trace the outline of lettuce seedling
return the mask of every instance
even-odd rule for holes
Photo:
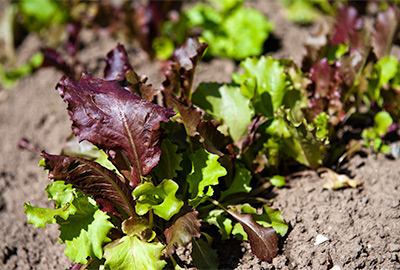
[[[208,229],[216,224],[212,218],[217,211],[224,219],[246,233],[254,254],[261,259],[270,261],[277,255],[278,237],[275,226],[282,237],[282,226],[288,226],[281,222],[269,222],[275,220],[276,212],[269,210],[258,217],[244,212],[240,213],[233,210],[236,205],[243,202],[250,191],[252,174],[236,156],[230,139],[219,132],[215,120],[204,120],[202,111],[191,103],[191,89],[195,67],[207,47],[196,39],[190,39],[177,49],[166,67],[166,78],[160,91],[156,90],[132,70],[124,47],[119,45],[107,55],[104,79],[96,78],[84,71],[79,81],[64,76],[55,87],[67,105],[67,109],[72,121],[72,131],[79,141],[85,142],[86,147],[71,147],[72,139],[62,155],[54,155],[42,152],[42,163],[53,183],[47,187],[48,199],[54,201],[55,209],[44,209],[24,204],[29,223],[39,227],[57,223],[60,231],[60,242],[66,244],[65,254],[75,263],[74,268],[84,269],[98,266],[113,269],[161,269],[171,262],[177,268],[176,248],[192,243],[192,258],[197,267],[218,267],[218,261],[209,236],[214,231]],[[167,107],[158,105],[154,100],[157,92],[161,92],[162,101]],[[208,236],[207,241],[201,238],[203,234]],[[232,236],[229,230],[224,238]],[[234,95],[241,94],[238,88]],[[68,152],[74,156],[64,155]],[[95,146],[91,148],[87,144]]]

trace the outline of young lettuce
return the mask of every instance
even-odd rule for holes
[[[224,211],[226,220],[242,224],[254,252],[260,259],[270,261],[277,253],[278,236],[274,228],[287,225],[267,222],[275,214],[267,213],[255,221],[251,215],[244,212],[239,213],[229,208],[246,199],[242,195],[251,192],[250,182],[252,175],[240,160],[236,159],[229,147],[231,141],[217,130],[213,121],[204,121],[202,112],[191,103],[191,88],[194,70],[204,51],[206,45],[190,38],[185,44],[177,48],[166,72],[166,79],[161,90],[165,104],[171,108],[161,106],[153,103],[156,90],[131,69],[124,46],[120,45],[107,55],[104,79],[96,78],[85,72],[79,81],[63,76],[56,88],[66,103],[72,122],[72,130],[81,142],[90,143],[96,147],[71,147],[72,140],[64,150],[76,156],[52,155],[42,151],[43,164],[53,182],[47,187],[48,198],[55,202],[55,209],[38,208],[25,203],[28,222],[38,227],[56,223],[60,226],[60,242],[66,244],[65,254],[76,263],[74,267],[86,268],[99,266],[114,269],[163,269],[169,262],[177,266],[175,248],[193,243],[192,255],[195,265],[216,268],[218,264],[215,251],[208,240],[198,239],[214,223],[210,217],[214,211]],[[191,116],[198,120],[191,121]]]

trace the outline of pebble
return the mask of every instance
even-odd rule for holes
[[[391,252],[399,252],[400,250],[400,244],[392,243],[391,242],[388,246],[388,250]]]

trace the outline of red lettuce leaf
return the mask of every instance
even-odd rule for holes
[[[72,22],[74,23],[69,23],[66,27],[66,32],[68,33],[68,37],[65,47],[66,45],[66,50],[67,54],[74,57],[76,54],[78,50],[79,46],[79,34],[82,27],[80,22]]]
[[[104,70],[104,79],[107,80],[113,80],[118,79],[124,76],[126,72],[127,72],[133,69],[128,59],[127,53],[123,45],[119,44],[118,44],[116,48],[110,51],[107,55],[105,59],[106,63],[106,66]]]
[[[153,167],[158,163],[161,153],[160,145],[163,132],[160,128],[161,122],[167,122],[174,113],[171,109],[161,107],[151,103],[126,90],[119,85],[118,81],[108,81],[96,78],[84,72],[78,83],[70,78],[62,78],[56,87],[60,95],[68,105],[69,114],[73,122],[72,127],[74,134],[79,136],[80,141],[87,140],[106,152],[112,160],[116,153],[122,152],[130,161],[131,172],[130,185],[136,187],[142,176],[148,174]]]
[[[313,94],[310,100],[307,111],[310,119],[314,119],[318,114],[324,111],[328,113],[330,117],[330,122],[334,125],[336,125],[345,118],[344,105],[341,100],[343,94],[342,89],[343,78],[339,71],[338,61],[331,66],[326,58],[324,58],[317,61],[310,70],[310,79],[314,82],[311,86]]]
[[[166,229],[165,229],[164,233],[166,237],[167,245],[167,250],[166,248],[167,255],[171,255],[175,250],[176,247],[181,246],[185,246],[191,242],[192,238],[197,237],[198,239],[201,235],[200,233],[201,221],[198,217],[199,213],[196,211],[186,213],[186,214],[180,217],[175,221],[173,225]]]
[[[337,45],[345,42],[352,39],[353,34],[358,31],[362,28],[363,24],[363,20],[358,17],[358,13],[355,7],[349,6],[344,6],[339,9],[339,13],[337,17],[337,23],[335,28],[334,33],[330,41],[332,45]]]
[[[41,49],[41,53],[42,53],[44,58],[42,63],[42,67],[53,67],[61,71],[66,75],[76,78],[76,73],[74,69],[67,62],[64,58],[62,54],[55,50],[51,48],[46,47]]]
[[[372,41],[373,50],[377,58],[379,59],[388,54],[390,50],[393,41],[400,30],[400,9],[394,6],[390,6],[387,10],[380,12],[377,16],[374,28],[372,31],[372,38],[371,43]]]
[[[196,129],[202,118],[201,112],[198,108],[194,107],[190,100],[195,69],[197,64],[200,60],[207,46],[207,44],[199,42],[197,38],[188,38],[185,43],[177,48],[167,65],[166,71],[164,72],[166,79],[162,84],[162,92],[166,106],[175,109],[180,113],[189,135],[193,136],[197,133]]]
[[[227,210],[243,227],[245,231],[248,235],[250,246],[251,244],[252,253],[254,254],[261,260],[270,262],[278,253],[279,250],[278,245],[278,236],[275,230],[271,227],[265,227],[257,223],[250,214],[241,214],[231,209]]]
[[[64,181],[72,185],[84,193],[93,196],[100,204],[105,211],[115,212],[111,205],[116,205],[124,210],[130,216],[134,215],[133,205],[134,205],[133,199],[131,193],[133,189],[113,172],[103,167],[98,163],[82,158],[65,156],[63,155],[51,155],[43,151],[41,155],[45,158],[45,169],[49,170],[49,178],[56,181]]]
[[[188,38],[184,44],[176,48],[176,49],[168,64],[168,66],[165,72],[166,80],[162,84],[162,88],[164,93],[173,93],[174,95],[181,96],[189,100],[190,100],[193,81],[195,69],[203,54],[208,45],[204,43],[200,43],[197,38]],[[169,96],[167,95],[165,96],[167,105]]]

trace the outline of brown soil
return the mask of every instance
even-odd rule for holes
[[[268,196],[273,198],[273,208],[279,208],[290,227],[288,234],[281,242],[281,251],[272,263],[261,262],[250,253],[248,243],[241,244],[231,239],[222,245],[219,251],[221,260],[220,267],[226,269],[329,269],[334,265],[347,269],[400,269],[399,255],[400,247],[400,162],[381,155],[367,154],[355,157],[342,168],[348,175],[364,180],[362,188],[331,191],[322,188],[323,181],[314,171],[293,179],[283,188],[274,188]],[[63,253],[64,246],[58,243],[58,233],[56,224],[45,229],[36,229],[27,223],[23,203],[28,202],[39,207],[52,207],[51,202],[47,201],[44,189],[49,182],[44,171],[37,166],[40,159],[37,155],[17,148],[20,137],[29,138],[33,144],[50,153],[59,153],[64,142],[70,133],[70,123],[64,104],[54,88],[62,74],[52,69],[42,69],[27,78],[23,79],[11,90],[0,89],[0,144],[1,148],[0,167],[0,269],[68,269],[70,261]],[[277,1],[260,1],[249,3],[266,14],[277,25],[270,45],[280,45],[271,54],[275,57],[293,57],[295,61],[300,61],[302,40],[310,29],[296,26],[286,21],[283,10]],[[88,72],[101,77],[104,64],[101,60],[108,51],[116,46],[117,41],[87,32],[83,37],[85,45],[80,55],[82,62],[88,63]],[[212,81],[225,82],[230,81],[230,74],[237,69],[235,63],[229,60],[216,59],[199,66],[196,81]],[[131,48],[128,52],[138,74],[146,74],[155,86],[159,86],[163,78],[159,71],[159,63],[150,63],[138,52]],[[21,61],[28,58],[40,45],[38,38],[31,37],[20,47],[19,56]],[[318,234],[328,237],[328,241],[318,245],[314,244]],[[397,46],[392,52],[400,51]]]

